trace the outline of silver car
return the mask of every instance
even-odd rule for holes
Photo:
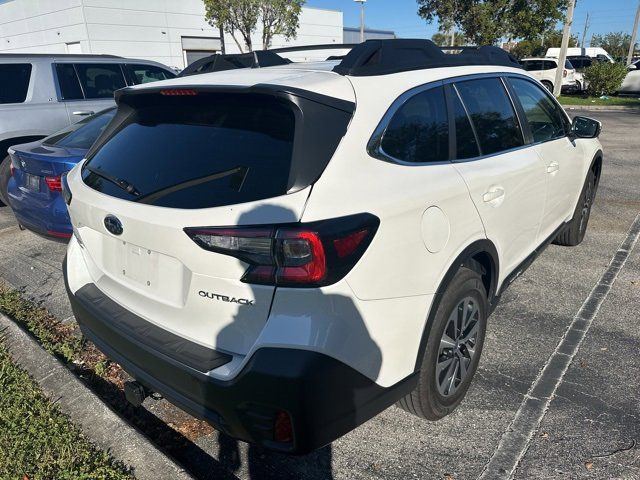
[[[89,115],[114,105],[113,92],[126,86],[173,78],[177,76],[169,68],[159,63],[145,60],[137,60],[107,55],[1,54],[0,55],[0,140],[0,206],[6,202],[6,188],[10,174],[10,165],[6,151],[10,146],[38,140]]]
[[[640,59],[635,61],[635,62],[628,66],[628,72],[624,80],[622,85],[619,90],[619,93],[624,94],[631,94],[640,95]]]

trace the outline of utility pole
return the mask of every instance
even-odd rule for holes
[[[452,25],[450,29],[450,46],[455,46],[455,25]]]
[[[634,26],[632,32],[630,46],[627,58],[627,65],[630,65],[632,60],[638,31],[638,27],[640,22],[640,0],[639,0],[635,18]]]
[[[365,32],[364,34],[365,26],[365,6],[366,0],[354,0],[356,3],[360,3],[361,7],[360,26],[360,41],[361,43],[365,41]]]
[[[570,38],[572,24],[575,6],[575,0],[570,0],[565,21],[561,46],[558,61],[558,66],[556,70],[556,75],[554,85],[554,90],[553,92],[554,96],[559,97],[561,93],[563,75],[565,70],[565,65],[567,54],[567,50]]]
[[[590,17],[589,13],[587,13],[581,41],[580,46],[580,47],[584,49],[585,47],[585,40],[588,29],[590,25]]]

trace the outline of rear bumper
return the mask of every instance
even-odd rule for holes
[[[47,238],[67,243],[72,234],[72,228],[68,212],[62,196],[58,194],[51,194],[45,195],[37,193],[29,193],[19,188],[12,177],[8,184],[8,199],[11,207],[18,221],[21,225],[37,234]]]
[[[197,350],[216,365],[225,364],[225,354],[211,350],[203,352],[202,347],[183,339],[162,341],[157,336],[154,326],[124,309],[104,295],[93,284],[85,285],[73,294],[67,285],[67,290],[74,313],[84,335],[108,356],[117,362],[133,377],[148,388],[159,393],[176,405],[193,415],[206,421],[232,437],[286,453],[303,454],[324,446],[363,423],[407,394],[415,387],[417,376],[413,374],[389,388],[382,387],[349,366],[333,358],[317,352],[290,348],[261,348],[256,351],[237,376],[227,381],[217,380],[198,368],[197,357],[184,358],[185,353]],[[294,441],[284,443],[274,441],[274,423],[277,412],[286,412],[292,420]],[[66,281],[66,259],[63,267]]]

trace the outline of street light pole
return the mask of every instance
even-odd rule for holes
[[[360,41],[361,43],[365,41],[365,32],[364,34],[365,26],[365,6],[366,0],[353,0],[357,3],[360,3],[361,7],[360,26]]]
[[[554,96],[559,97],[561,93],[563,75],[565,70],[565,66],[567,54],[567,50],[569,42],[575,6],[575,0],[570,0],[565,21],[561,46],[557,66],[553,92]]]
[[[630,46],[627,58],[627,65],[630,65],[633,57],[633,53],[634,53],[637,34],[640,21],[640,0],[639,0],[637,9],[635,19],[633,30],[631,37]]]

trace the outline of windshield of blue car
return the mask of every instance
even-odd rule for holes
[[[116,113],[115,108],[111,108],[86,118],[74,124],[68,126],[44,139],[43,144],[53,146],[66,148],[89,149]]]

